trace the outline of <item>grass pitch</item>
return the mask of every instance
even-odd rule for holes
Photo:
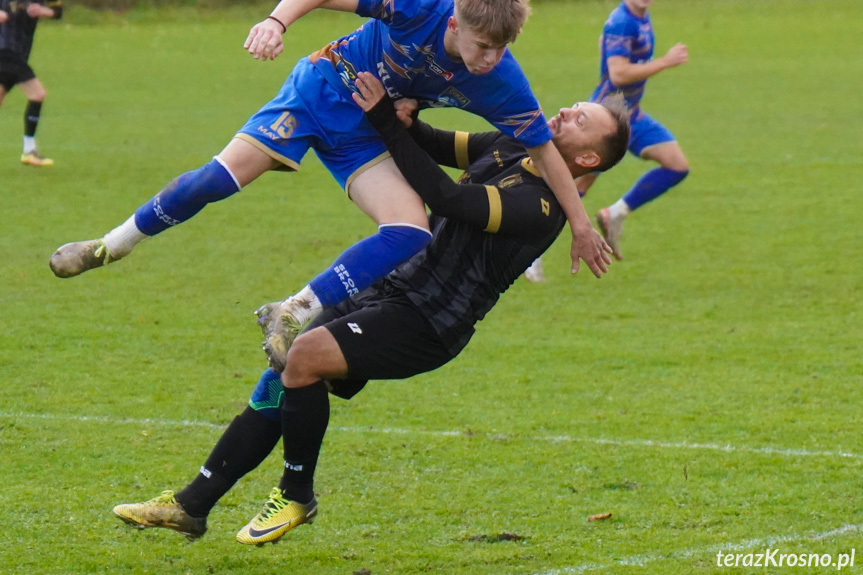
[[[278,88],[296,60],[361,22],[351,15],[314,14],[290,29],[288,51],[275,62],[255,63],[240,48],[248,28],[269,9],[204,13],[180,11],[138,12],[112,19],[72,9],[66,22],[41,24],[32,63],[49,91],[39,135],[42,151],[58,161],[50,171],[18,166],[24,97],[15,90],[0,111],[0,485],[0,572],[5,573],[419,573],[521,574],[620,573],[750,573],[757,568],[717,568],[716,553],[851,553],[863,563],[861,503],[863,336],[859,181],[863,178],[859,124],[863,70],[856,41],[863,30],[863,5],[854,0],[660,1],[652,9],[660,54],[678,40],[689,44],[690,63],[652,79],[643,105],[678,136],[693,170],[684,184],[626,221],[626,258],[599,282],[586,271],[569,278],[568,239],[557,242],[546,257],[548,284],[517,283],[484,322],[463,356],[438,371],[403,382],[375,382],[352,402],[335,401],[317,479],[321,515],[276,546],[245,548],[232,537],[257,511],[281,473],[279,451],[235,488],[212,513],[207,537],[193,544],[166,530],[134,532],[109,513],[113,504],[148,498],[191,480],[224,426],[243,407],[264,363],[252,309],[296,290],[350,243],[373,232],[373,226],[347,200],[311,154],[298,175],[268,174],[238,195],[140,247],[122,263],[69,280],[54,279],[46,262],[60,243],[101,236],[176,175],[205,163]],[[524,34],[513,47],[548,113],[589,95],[597,77],[596,39],[613,2],[538,2]],[[594,186],[585,202],[590,214],[617,199],[649,165],[630,158]],[[450,128],[485,130],[483,121],[458,112],[434,110],[427,118]],[[612,513],[610,520],[586,521],[598,513]]]

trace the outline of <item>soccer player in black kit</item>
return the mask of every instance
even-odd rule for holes
[[[249,406],[229,425],[195,479],[177,494],[167,491],[147,502],[117,505],[113,512],[127,523],[140,527],[166,527],[196,538],[204,534],[209,510],[241,477],[259,465],[282,437],[285,463],[282,481],[270,494],[260,513],[236,535],[243,544],[275,542],[295,526],[312,522],[318,510],[312,480],[329,417],[329,393],[349,400],[371,379],[400,379],[439,368],[460,353],[474,332],[474,325],[491,309],[500,296],[557,237],[566,222],[565,214],[519,142],[499,132],[472,134],[437,130],[409,116],[403,100],[397,113],[379,81],[372,74],[360,73],[356,85],[362,97],[354,96],[384,140],[397,166],[431,209],[432,240],[428,247],[375,285],[334,308],[325,309],[291,345],[283,374],[267,369],[253,392]],[[628,110],[620,100],[603,104],[581,103],[562,109],[549,123],[555,143],[574,176],[610,168],[624,155],[629,137]],[[456,185],[436,163],[467,169]],[[264,324],[265,335],[275,326]]]
[[[46,96],[45,89],[28,63],[38,20],[42,18],[59,19],[62,15],[62,1],[56,0],[47,2],[16,0],[0,0],[0,106],[12,87],[18,85],[28,100],[25,112],[24,144],[21,159],[22,164],[38,167],[47,167],[55,164],[52,160],[41,155],[37,149],[35,136],[42,106]]]

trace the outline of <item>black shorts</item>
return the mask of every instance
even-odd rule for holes
[[[6,92],[10,91],[14,85],[34,79],[36,75],[25,59],[13,52],[7,51],[0,51],[0,84],[5,88]]]
[[[387,379],[401,379],[436,369],[455,357],[446,348],[428,322],[402,292],[394,290],[389,294],[368,290],[336,307],[324,310],[307,329],[322,326],[333,335],[345,358],[348,368],[348,378],[344,380],[330,382],[332,394],[348,399],[360,391],[368,380]]]

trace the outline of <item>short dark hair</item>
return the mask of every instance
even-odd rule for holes
[[[597,152],[602,160],[593,171],[604,172],[616,165],[625,155],[628,147],[630,136],[630,117],[631,111],[627,106],[623,97],[619,92],[606,97],[599,103],[610,112],[616,123],[616,130],[605,137],[598,146]]]

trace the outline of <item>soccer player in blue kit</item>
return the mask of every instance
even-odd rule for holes
[[[624,0],[610,15],[604,26],[601,41],[601,80],[591,97],[591,101],[600,101],[612,92],[621,91],[632,112],[629,151],[640,158],[657,162],[661,165],[645,173],[625,195],[612,205],[597,212],[597,221],[616,257],[621,260],[620,237],[624,219],[633,211],[658,197],[681,182],[689,173],[688,163],[679,145],[669,130],[642,110],[640,105],[647,79],[666,69],[687,63],[688,53],[685,45],[677,43],[661,58],[653,59],[654,34],[648,9],[654,0]],[[590,173],[576,181],[581,194],[586,193],[599,175]]]
[[[51,268],[58,277],[70,277],[126,256],[138,242],[192,217],[208,203],[225,199],[269,170],[297,170],[304,154],[312,147],[352,200],[379,225],[378,233],[352,246],[293,298],[257,310],[260,318],[279,327],[264,343],[269,357],[283,357],[301,326],[326,307],[357,293],[422,249],[431,238],[424,204],[397,169],[379,136],[352,100],[357,73],[365,70],[378,74],[392,99],[411,97],[420,101],[423,106],[456,106],[481,116],[523,145],[560,202],[572,229],[572,272],[577,272],[582,258],[597,277],[608,270],[611,249],[592,227],[565,163],[552,143],[552,134],[524,75],[506,45],[517,37],[530,11],[525,0],[282,0],[267,18],[253,27],[244,45],[253,56],[265,60],[278,56],[283,51],[282,34],[298,19],[318,6],[372,17],[357,30],[299,61],[277,96],[254,115],[219,155],[200,169],[179,176],[124,223],[100,239],[62,245],[51,258]]]
[[[614,92],[621,92],[632,112],[629,151],[640,158],[657,162],[661,165],[644,174],[626,194],[615,203],[597,213],[597,222],[617,259],[623,259],[620,243],[623,221],[634,210],[655,199],[682,181],[689,174],[689,165],[675,137],[667,128],[644,112],[640,105],[647,79],[666,69],[686,63],[688,59],[687,46],[677,43],[662,57],[653,60],[654,44],[654,33],[648,9],[654,0],[623,0],[605,22],[600,42],[601,58],[601,80],[589,100],[596,103]],[[525,273],[526,280],[537,282],[544,280],[541,259],[537,260]],[[576,179],[580,195],[585,195],[600,174],[592,173]]]

